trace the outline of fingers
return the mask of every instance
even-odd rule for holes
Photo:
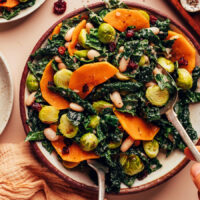
[[[200,163],[195,163],[191,168],[190,173],[191,171],[191,175],[196,186],[199,191],[200,191]]]
[[[192,154],[188,147],[187,146],[184,150],[184,153],[188,159],[192,160],[196,160],[195,159]],[[200,153],[200,146],[196,146],[196,147]]]

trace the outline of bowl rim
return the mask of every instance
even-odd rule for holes
[[[36,142],[30,142],[31,146],[34,151],[36,156],[52,171],[67,182],[72,188],[77,189],[83,192],[82,194],[95,193],[95,195],[98,191],[98,187],[89,186],[74,180],[63,173],[51,164],[43,154],[39,148]],[[122,195],[136,193],[144,191],[150,189],[163,183],[172,177],[176,174],[188,164],[189,160],[184,158],[176,167],[169,172],[157,179],[143,185],[130,188],[125,188],[121,189],[117,195]],[[159,11],[153,8],[137,3],[133,2],[125,1],[125,3],[128,7],[132,7],[141,9],[145,10],[162,18],[167,18],[171,20],[171,24],[178,28],[192,43],[200,55],[200,45],[197,41],[187,29],[166,15],[163,14]],[[25,94],[25,84],[27,75],[29,71],[28,68],[28,61],[32,60],[31,56],[28,57],[22,76],[20,86],[20,112],[23,125],[26,135],[30,130],[26,122],[26,111],[24,102]],[[32,51],[30,55],[32,55],[45,41],[51,33],[55,27],[65,19],[71,18],[77,15],[86,11],[85,6],[75,10],[66,15],[59,20],[50,27],[42,36],[36,44]],[[96,2],[98,3],[89,4],[87,7],[93,9],[99,8],[104,6],[106,4],[103,2]],[[108,194],[113,195],[112,192]]]

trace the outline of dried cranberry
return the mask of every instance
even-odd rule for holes
[[[150,22],[151,24],[155,24],[158,19],[158,18],[153,15],[150,15]]]
[[[188,61],[183,58],[185,57],[181,57],[178,61],[179,66],[187,66],[188,65]]]
[[[82,87],[82,92],[85,93],[89,91],[89,88],[87,84],[83,84],[85,85]]]
[[[128,68],[135,69],[139,68],[138,67],[138,63],[137,65],[134,61],[130,60],[128,66]]]
[[[112,41],[109,45],[109,49],[112,53],[116,48],[116,44],[113,42]]]
[[[65,1],[63,0],[58,0],[58,1],[54,3],[54,8],[53,9],[54,13],[60,15],[58,14],[63,14],[65,12],[67,5]]]
[[[142,180],[147,177],[148,173],[148,172],[149,171],[145,170],[138,175],[138,180]]]
[[[134,35],[134,30],[132,29],[128,30],[126,33],[126,37],[129,38],[133,37]]]
[[[69,152],[69,148],[66,146],[64,146],[62,150],[62,154],[65,155],[63,154],[68,154]]]
[[[58,48],[58,50],[59,54],[64,55],[66,50],[66,48],[62,46]]]
[[[33,109],[39,112],[42,108],[41,104],[37,103],[33,103],[32,105],[32,109]]]

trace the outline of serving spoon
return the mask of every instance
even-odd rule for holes
[[[176,113],[175,113],[174,109],[173,109],[178,99],[178,92],[176,87],[174,94],[173,92],[173,95],[168,102],[164,107],[160,109],[160,114],[166,114],[166,115],[168,119],[176,129],[179,133],[181,137],[192,153],[196,161],[200,162],[200,154],[196,147],[195,146],[193,142],[188,135],[186,131],[180,122],[178,118]],[[174,79],[171,76],[164,68],[159,65],[156,66],[161,70],[162,74],[166,75],[167,76],[175,83]]]
[[[108,171],[108,168],[104,166],[98,162],[94,160],[87,160],[87,164],[96,171],[98,178],[99,191],[98,196],[98,200],[104,200],[105,192],[105,173],[109,172]]]
[[[200,0],[196,1],[198,2],[193,4],[192,3],[190,4],[188,0],[180,0],[180,2],[185,10],[189,12],[196,12],[200,11]]]

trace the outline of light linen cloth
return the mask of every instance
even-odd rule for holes
[[[81,192],[78,189],[74,190],[67,183],[45,167],[41,165],[35,157],[28,142],[27,143],[23,143],[19,144],[0,144],[0,200],[87,200],[95,200],[98,198],[93,195]]]

